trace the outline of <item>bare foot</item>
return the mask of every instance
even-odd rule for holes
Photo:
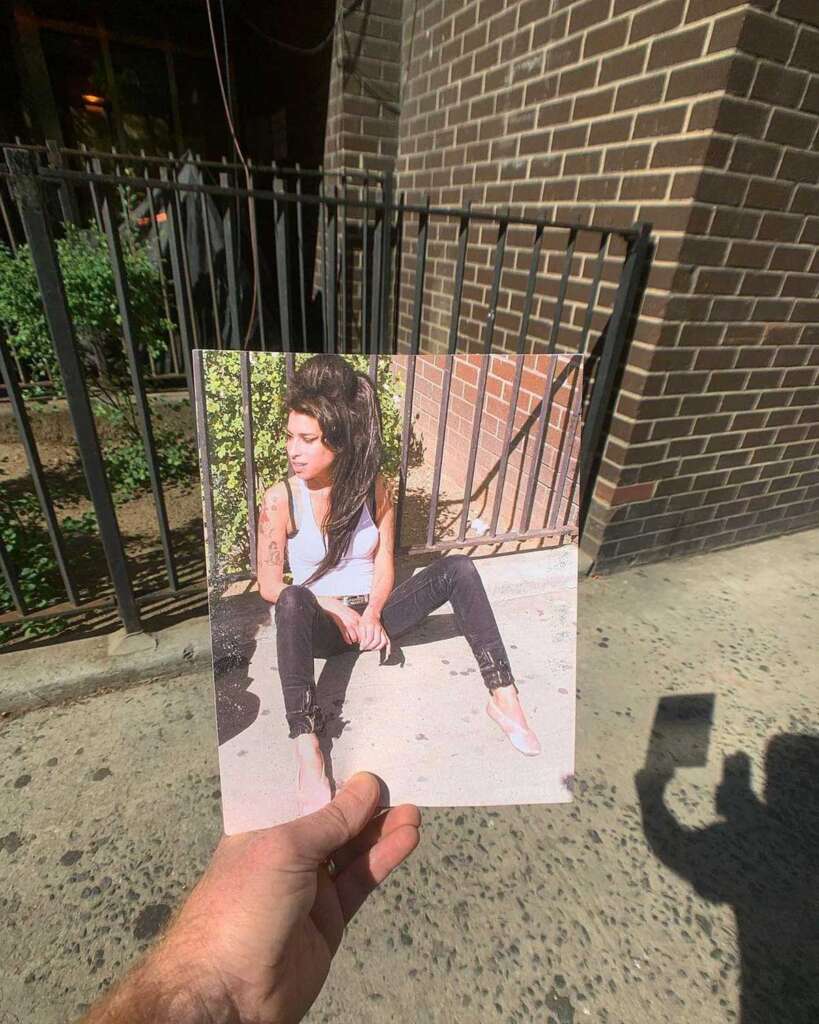
[[[495,689],[492,694],[486,708],[487,714],[501,729],[507,736],[514,747],[526,756],[535,756],[541,753],[541,746],[536,735],[529,726],[519,702],[515,687],[511,685]]]
[[[295,738],[297,765],[297,807],[299,816],[313,813],[329,803],[331,799],[330,785],[326,775],[324,761],[317,737],[313,734],[303,734]]]

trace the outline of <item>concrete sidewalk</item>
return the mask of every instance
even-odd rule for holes
[[[16,714],[73,700],[107,689],[120,689],[154,680],[173,677],[209,668],[211,664],[211,648],[208,616],[199,616],[179,622],[157,633],[129,638],[119,633],[40,646],[35,648],[0,654],[0,714]]]
[[[816,1024],[810,1002],[818,1002],[816,948],[799,928],[814,927],[819,830],[816,636],[819,623],[819,530],[742,548],[581,581],[579,615],[576,800],[571,804],[535,807],[426,809],[421,848],[355,917],[309,1022],[374,1024],[398,1016],[436,1024],[488,1022],[640,1024],[660,1019],[682,1024],[740,1020],[741,1004],[745,1023]],[[77,1015],[150,941],[205,864],[220,831],[219,790],[210,672],[139,686],[21,715],[0,731],[1,962],[0,1019],[56,1024]],[[649,785],[638,803],[633,776],[644,764],[658,701],[665,696],[713,693],[716,707],[703,766],[679,768],[663,794]],[[739,750],[749,758],[750,790],[740,761],[728,759]]]

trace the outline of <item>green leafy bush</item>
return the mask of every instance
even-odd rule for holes
[[[0,535],[12,562],[17,568],[19,590],[28,611],[42,609],[66,597],[38,501],[32,494],[11,498],[0,493]],[[64,629],[64,623],[58,619],[25,620],[19,625],[0,625],[0,643],[4,643],[14,636],[35,637],[54,635]],[[97,529],[96,517],[91,510],[77,517],[65,516],[60,525],[67,540],[76,535],[87,534]],[[0,583],[0,613],[11,611],[14,607],[11,595],[4,583]]]
[[[65,235],[56,244],[68,308],[92,389],[100,400],[121,408],[121,397],[115,393],[128,385],[128,374],[122,339],[121,322],[106,241],[101,232],[94,226],[83,229],[68,224]],[[33,378],[52,381],[55,393],[62,393],[62,386],[30,251],[27,245],[19,246],[16,255],[0,244],[0,322],[13,352],[29,369]],[[160,278],[145,245],[127,238],[123,244],[123,261],[129,289],[131,319],[138,351],[158,357],[165,351],[168,323],[164,316]]]
[[[248,512],[245,481],[244,436],[239,352],[206,352],[204,362],[210,458],[213,491],[217,566],[208,567],[212,578],[234,573],[249,573]],[[285,478],[288,469],[285,441],[284,400],[286,387],[283,357],[270,353],[251,353],[251,390],[257,505],[268,487]],[[396,475],[400,461],[401,427],[400,402],[401,384],[385,359],[379,363],[377,388],[382,415],[385,453],[384,470],[388,476]],[[367,372],[368,357],[361,355],[344,356],[356,370]],[[310,356],[302,354],[295,357],[296,368]]]
[[[148,465],[136,419],[114,280],[105,238],[95,226],[82,229],[67,224],[65,235],[55,242],[67,301],[96,418],[115,427],[101,447],[115,500],[125,501],[149,487]],[[16,255],[0,244],[0,325],[11,349],[32,380],[44,382],[39,388],[26,390],[27,398],[62,396],[63,387],[28,245],[19,246]],[[39,506],[34,497],[0,500],[0,532],[18,573],[21,592],[29,610],[46,607],[65,596]],[[146,246],[127,234],[122,243],[124,267],[129,290],[129,307],[137,349],[143,359],[160,357],[165,350],[169,325],[164,316],[160,277]],[[196,467],[194,446],[171,430],[155,431],[161,478],[166,483],[193,479]],[[66,516],[61,523],[65,534],[94,532],[96,520],[92,511],[75,518]],[[58,620],[33,620],[20,627],[24,636],[41,636],[60,631],[64,625]],[[0,612],[13,608],[10,593],[0,579]],[[18,627],[0,628],[0,642],[4,642]]]

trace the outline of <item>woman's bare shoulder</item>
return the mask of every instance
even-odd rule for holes
[[[267,488],[263,495],[261,505],[262,509],[270,515],[286,512],[289,504],[287,486],[286,481],[282,480]]]

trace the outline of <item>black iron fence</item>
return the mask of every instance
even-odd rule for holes
[[[583,388],[577,412],[583,433],[578,487],[588,494],[639,289],[649,256],[650,224],[624,230],[479,209],[433,206],[426,197],[395,196],[390,176],[348,171],[333,173],[117,154],[7,146],[0,184],[2,218],[10,249],[28,246],[104,554],[103,596],[77,595],[57,513],[38,454],[24,397],[31,382],[23,356],[4,338],[0,363],[7,401],[23,442],[28,470],[68,599],[45,611],[28,608],[18,581],[25,567],[14,563],[0,538],[0,568],[15,610],[0,620],[82,613],[89,605],[115,607],[128,632],[141,629],[140,607],[158,597],[186,591],[168,518],[148,394],[168,374],[193,392],[193,349],[386,353],[578,353],[583,366]],[[133,583],[88,393],[88,366],[81,356],[55,243],[73,225],[94,224],[108,251],[131,394],[147,464],[167,584],[138,590]],[[161,358],[150,357],[136,336],[123,249],[141,231],[160,277],[169,339]],[[437,469],[432,494],[441,483]]]

